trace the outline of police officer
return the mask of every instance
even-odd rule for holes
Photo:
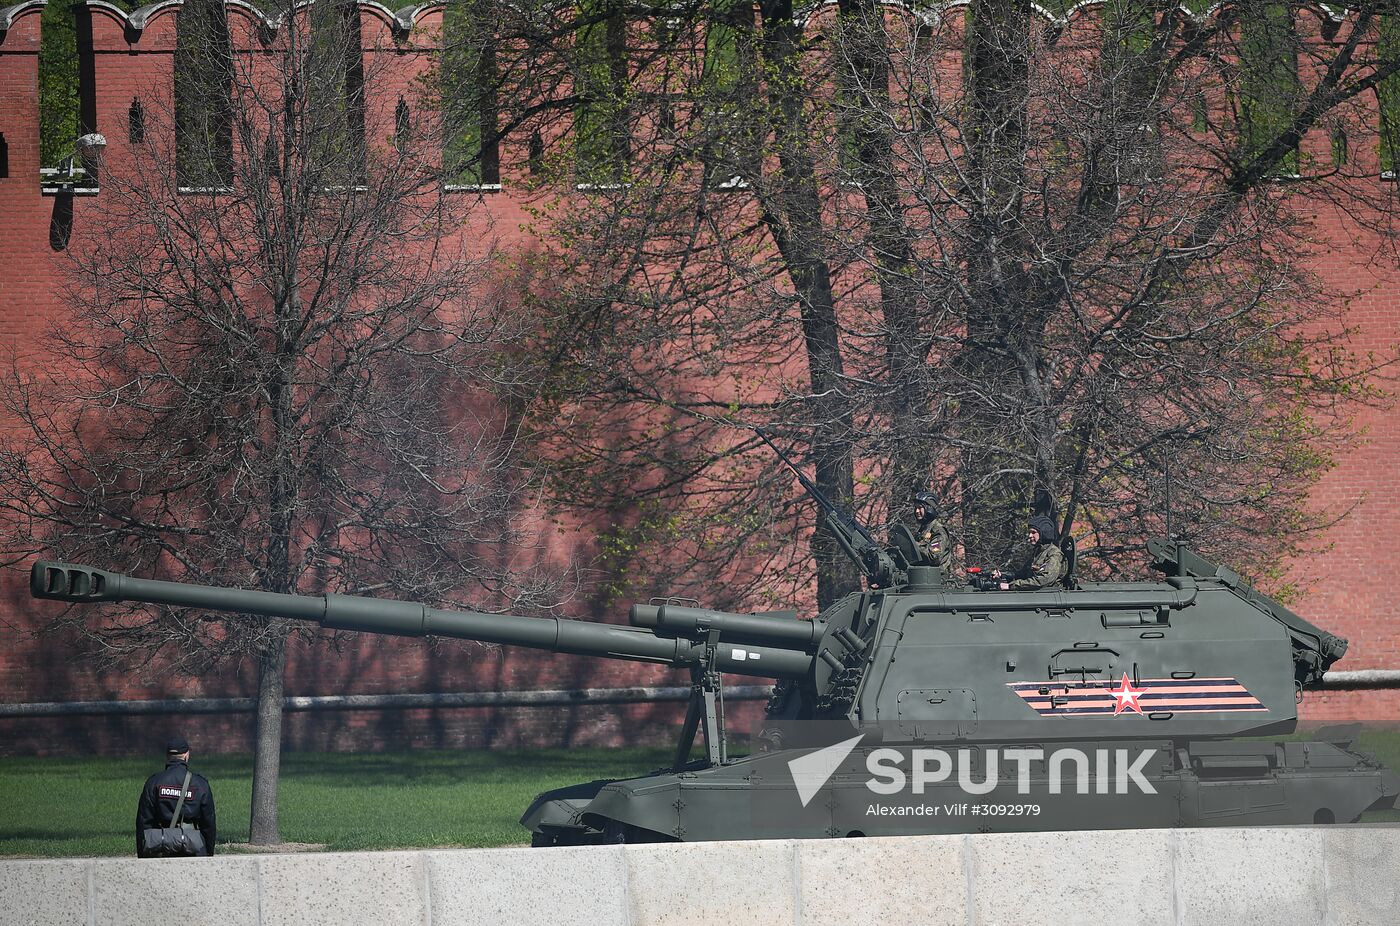
[[[188,768],[190,748],[186,738],[176,735],[167,740],[165,769],[147,778],[141,793],[136,820],[136,840],[138,857],[144,857],[143,830],[170,826]],[[214,801],[209,783],[205,777],[191,772],[189,785],[181,813],[181,821],[193,824],[203,837],[206,855],[213,856],[216,837],[216,822]]]
[[[1053,521],[1045,515],[1035,515],[1028,521],[1028,540],[1032,547],[1033,555],[1028,565],[1017,571],[1014,576],[1002,579],[999,584],[1000,589],[1017,590],[1040,589],[1052,586],[1062,578],[1065,570],[1065,560],[1058,543],[1056,527]]]
[[[950,574],[952,561],[952,546],[950,536],[945,523],[939,518],[938,499],[933,493],[925,491],[917,493],[914,497],[914,512],[917,524],[916,537],[929,562],[939,567],[946,576]]]

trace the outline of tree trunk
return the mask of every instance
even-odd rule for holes
[[[271,641],[257,656],[258,678],[258,693],[255,722],[254,765],[250,825],[250,842],[254,845],[277,845],[281,842],[278,818],[278,797],[284,681],[283,674],[286,655],[286,637],[284,631],[278,630]]]
[[[964,403],[959,431],[966,438],[962,466],[964,528],[969,563],[1004,564],[1016,545],[1033,488],[1033,452],[1022,439],[1027,403],[1022,391],[1024,364],[1018,363],[1017,349],[1025,345],[1027,281],[1022,268],[1026,250],[1020,216],[1025,187],[1024,164],[1026,106],[1028,97],[1030,3],[1026,0],[974,0],[969,8],[966,73],[968,106],[964,129],[970,186],[966,198],[971,207],[967,257],[970,303],[967,308],[967,345],[958,365],[967,392],[979,399]]]
[[[836,504],[850,507],[854,494],[851,450],[852,416],[847,398],[831,274],[821,248],[824,237],[815,159],[810,149],[811,130],[805,111],[807,89],[801,67],[801,32],[794,20],[791,0],[765,0],[761,8],[764,23],[763,44],[768,64],[776,76],[772,83],[780,191],[772,204],[764,204],[763,214],[799,299],[812,398],[812,453],[817,487]],[[818,580],[818,606],[823,609],[860,586],[856,568],[841,551],[827,525],[827,515],[819,509],[812,544]]]
[[[889,46],[883,5],[875,0],[839,0],[844,22],[843,60],[838,79],[853,96],[851,112],[841,131],[853,141],[857,162],[853,170],[870,228],[869,246],[874,265],[878,267],[877,281],[885,330],[887,371],[892,388],[886,409],[890,432],[888,440],[890,467],[886,480],[893,521],[900,510],[909,512],[913,494],[929,488],[935,465],[929,437],[931,400],[924,368],[927,347],[920,332],[918,294],[912,277],[913,253],[894,162],[897,140],[891,128]]]

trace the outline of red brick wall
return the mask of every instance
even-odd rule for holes
[[[1348,638],[1351,646],[1337,669],[1400,668],[1400,614],[1394,577],[1400,563],[1393,536],[1400,519],[1400,424],[1392,409],[1363,411],[1356,422],[1364,431],[1362,445],[1348,453],[1315,489],[1313,497],[1319,509],[1344,516],[1326,532],[1324,552],[1294,569],[1292,577],[1304,593],[1293,609],[1319,625]],[[1400,337],[1400,281],[1395,258],[1377,238],[1360,233],[1356,219],[1342,211],[1319,205],[1316,221],[1319,238],[1336,246],[1318,252],[1314,268],[1331,286],[1360,293],[1350,304],[1345,321],[1356,329],[1352,347],[1358,351],[1393,352]],[[1303,717],[1309,720],[1400,719],[1400,692],[1313,694],[1304,702]]]
[[[687,683],[680,674],[648,666],[453,643],[431,648],[417,641],[355,636],[337,653],[326,647],[292,646],[287,674],[289,695],[564,688]],[[20,13],[0,43],[0,128],[9,147],[9,176],[0,180],[0,341],[23,352],[41,336],[46,319],[59,307],[63,255],[50,246],[49,231],[58,198],[40,195],[37,66],[41,6]],[[286,741],[292,748],[384,748],[395,746],[652,741],[678,723],[679,707],[663,706],[355,712],[290,715]],[[47,613],[30,601],[20,568],[0,574],[0,702],[200,696],[248,696],[257,686],[246,670],[182,681],[141,678],[117,671],[99,672],[73,659],[73,641],[33,635]],[[106,162],[113,167],[131,158],[127,114],[135,96],[150,113],[170,105],[177,6],[158,11],[139,34],[127,30],[125,17],[94,5],[92,19],[96,129],[107,137]],[[383,138],[392,132],[394,105],[400,95],[414,99],[414,83],[440,27],[440,12],[422,14],[408,41],[396,41],[379,8],[361,8],[369,96],[367,132]],[[0,752],[148,750],[173,720],[149,719],[0,720]],[[474,211],[467,235],[511,247],[526,244],[521,229],[529,219],[519,198],[487,193]],[[247,716],[205,716],[190,722],[191,736],[223,751],[248,748],[252,721]],[[230,27],[235,50],[260,49],[257,20],[244,9],[230,7]],[[565,562],[575,554],[588,558],[587,539],[556,533],[548,540],[552,555]],[[73,198],[73,237],[78,240],[101,197]],[[524,151],[505,153],[510,164],[523,165]]]
[[[1368,441],[1322,481],[1315,496],[1324,510],[1350,513],[1328,533],[1329,549],[1294,572],[1306,592],[1295,608],[1310,619],[1352,640],[1343,668],[1400,667],[1400,632],[1391,600],[1397,555],[1387,535],[1400,516],[1400,429],[1389,411],[1363,415]],[[627,663],[451,645],[431,649],[416,641],[357,638],[335,653],[325,646],[293,648],[288,673],[288,694],[558,688],[642,684],[683,684],[680,674]],[[50,246],[50,228],[59,199],[39,195],[37,64],[40,7],[20,12],[0,42],[0,129],[9,147],[9,176],[0,180],[0,341],[22,353],[41,336],[44,321],[58,306],[62,256]],[[369,748],[410,745],[484,745],[535,742],[610,742],[654,739],[679,716],[675,706],[654,707],[505,710],[384,711],[290,716],[286,741],[294,748]],[[237,672],[178,683],[93,670],[73,660],[70,641],[31,635],[43,619],[28,597],[19,568],[0,576],[0,702],[250,694],[253,680]],[[158,12],[139,35],[127,30],[124,18],[104,8],[92,7],[97,129],[107,136],[109,160],[128,158],[127,113],[134,95],[150,106],[170,97],[176,7]],[[1318,205],[1317,237],[1338,246],[1318,253],[1316,270],[1339,287],[1363,290],[1349,313],[1361,348],[1392,348],[1400,331],[1400,288],[1393,259],[1380,255],[1377,241],[1361,237],[1349,215]],[[166,721],[93,719],[0,722],[0,751],[146,750],[165,730]],[[406,42],[394,40],[380,11],[361,8],[368,72],[385,55],[395,63],[371,90],[376,118],[369,131],[387,135],[394,100],[410,89],[440,25],[440,13],[425,13]],[[525,157],[522,144],[502,151],[505,192],[485,195],[469,234],[527,248],[525,203],[510,190],[521,177]],[[1400,718],[1400,692],[1313,696],[1304,707],[1306,719]],[[250,721],[245,717],[206,717],[188,725],[204,749],[247,749]],[[586,534],[555,533],[549,549],[561,560],[591,555]],[[256,24],[244,10],[233,8],[230,16],[235,48],[257,48]],[[77,198],[73,203],[73,233],[79,237],[101,198]],[[603,617],[594,606],[579,605],[580,616]]]

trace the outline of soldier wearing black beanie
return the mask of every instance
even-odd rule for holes
[[[1058,543],[1056,524],[1046,515],[1034,515],[1028,521],[1028,539],[1033,548],[1033,556],[1029,564],[1009,579],[1000,583],[1001,589],[1014,590],[1033,590],[1046,588],[1058,583],[1065,573],[1066,562]]]

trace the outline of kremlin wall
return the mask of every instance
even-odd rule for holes
[[[1303,592],[1291,606],[1309,620],[1350,639],[1350,651],[1338,669],[1400,668],[1400,541],[1400,419],[1390,409],[1363,412],[1364,441],[1324,477],[1314,496],[1320,509],[1342,515],[1327,532],[1316,555],[1291,575]],[[102,193],[53,195],[40,187],[40,143],[39,58],[44,0],[0,8],[0,342],[22,362],[61,303],[65,249],[102,206]],[[682,675],[655,667],[451,643],[362,638],[331,648],[294,642],[286,671],[288,695],[559,689],[686,684]],[[608,707],[373,710],[288,715],[284,735],[290,748],[341,749],[661,742],[681,715],[681,704]],[[98,672],[73,659],[69,641],[39,632],[51,610],[28,599],[27,561],[6,566],[0,581],[0,699],[1,703],[249,696],[257,689],[251,668],[202,679],[147,679],[136,673]],[[180,0],[165,0],[128,13],[102,0],[76,4],[83,131],[104,133],[109,164],[130,157],[133,103],[169,98]],[[1329,283],[1359,293],[1347,310],[1357,350],[1392,351],[1400,340],[1400,269],[1378,242],[1359,247],[1352,217],[1319,201],[1317,225],[1341,246],[1317,252],[1315,270]],[[391,100],[405,92],[430,59],[441,23],[441,6],[429,4],[393,12],[374,2],[358,4],[365,57],[391,56],[391,67],[370,69],[394,76],[367,86],[367,94]],[[148,750],[165,718],[0,719],[0,754]],[[462,190],[501,247],[529,248],[524,143],[502,145],[499,189]],[[1400,691],[1312,693],[1303,704],[1307,720],[1400,720]],[[196,748],[224,752],[250,749],[251,715],[207,715],[197,721]],[[268,21],[246,3],[227,3],[235,51],[256,47]],[[549,555],[561,562],[590,560],[595,554],[587,531],[555,526],[548,538]],[[626,606],[582,601],[571,616],[621,622]],[[752,721],[761,701],[738,710]]]

